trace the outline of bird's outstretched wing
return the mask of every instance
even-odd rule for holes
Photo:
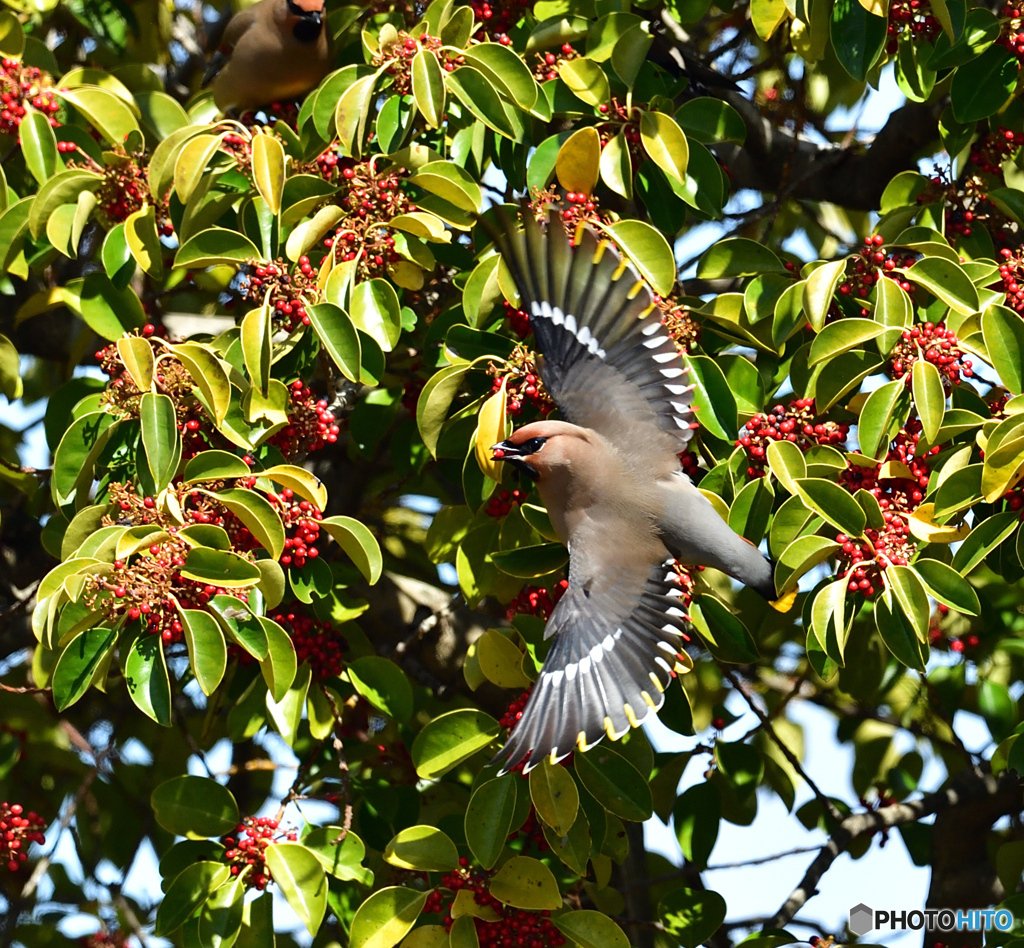
[[[503,761],[503,773],[523,763],[526,773],[546,758],[556,762],[577,749],[586,750],[607,735],[614,741],[660,708],[684,644],[685,616],[670,559],[650,563],[650,557],[606,556],[603,563],[586,554],[595,544],[574,542],[568,589],[550,616],[545,636],[557,634],[522,715],[495,760]],[[608,537],[601,546],[608,552]]]
[[[561,222],[551,219],[543,229],[527,206],[523,208],[524,228],[517,228],[506,218],[493,237],[514,278],[542,356],[541,375],[564,420],[596,430],[613,443],[630,443],[635,453],[647,444],[653,454],[682,451],[691,437],[694,419],[691,386],[687,384],[687,369],[662,321],[651,292],[628,261],[589,227],[584,229],[576,246],[571,246]]]

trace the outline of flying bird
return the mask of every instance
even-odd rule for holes
[[[244,111],[301,95],[316,86],[329,71],[330,59],[324,17],[324,0],[262,0],[236,14],[227,25],[220,45],[211,58],[203,78],[203,87],[213,81],[214,100],[219,109]]]
[[[492,235],[513,276],[535,336],[542,379],[563,420],[529,423],[492,448],[493,459],[508,462],[536,482],[556,533],[570,551],[568,587],[549,618],[544,637],[555,637],[522,715],[499,755],[504,773],[523,763],[525,773],[546,758],[555,763],[576,749],[586,750],[606,736],[615,741],[659,709],[683,648],[686,619],[672,562],[716,567],[774,601],[773,565],[750,542],[735,534],[681,469],[679,458],[695,428],[688,370],[661,319],[651,292],[632,265],[588,226],[572,247],[561,223],[553,217],[544,229],[525,207],[523,230],[505,221]]]

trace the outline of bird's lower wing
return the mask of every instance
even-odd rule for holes
[[[547,633],[557,635],[522,715],[496,759],[503,761],[502,773],[524,763],[526,773],[546,758],[557,762],[576,749],[585,750],[607,736],[615,741],[660,708],[684,646],[686,617],[679,598],[681,593],[669,561],[652,564],[646,576],[637,568],[619,567],[584,584],[570,579],[570,586],[550,617]]]

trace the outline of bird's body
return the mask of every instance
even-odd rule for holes
[[[771,563],[751,544],[734,533],[681,469],[678,456],[693,433],[692,396],[681,357],[658,316],[651,293],[628,264],[587,228],[573,248],[557,221],[544,232],[528,214],[524,232],[504,227],[495,240],[513,275],[536,336],[542,379],[565,420],[529,423],[494,448],[494,458],[510,462],[536,481],[554,529],[570,551],[569,586],[548,620],[545,637],[556,636],[529,701],[499,756],[505,771],[521,764],[527,771],[546,758],[556,760],[609,736],[615,740],[659,707],[684,650],[686,621],[673,564],[714,566],[774,600]]]
[[[219,109],[248,110],[301,95],[316,86],[329,70],[330,62],[327,34],[323,17],[324,0],[262,0],[233,16],[225,30],[222,42],[210,62],[203,84],[213,81],[214,99]]]

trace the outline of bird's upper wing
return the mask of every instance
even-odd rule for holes
[[[593,228],[584,228],[578,244],[572,247],[559,220],[550,220],[545,231],[528,208],[524,208],[524,229],[504,225],[494,238],[515,280],[542,356],[541,373],[546,387],[565,420],[594,429],[613,443],[621,444],[625,438],[641,453],[646,442],[652,453],[681,452],[692,435],[692,395],[682,359],[661,320],[651,292],[634,269],[610,244],[600,241]]]
[[[652,537],[637,550],[623,550],[628,524],[590,523],[573,534],[568,588],[549,618],[545,636],[557,635],[522,715],[496,759],[503,761],[502,773],[524,763],[527,772],[546,758],[557,761],[575,750],[591,747],[606,735],[616,739],[660,708],[684,643],[685,616],[669,555]]]

